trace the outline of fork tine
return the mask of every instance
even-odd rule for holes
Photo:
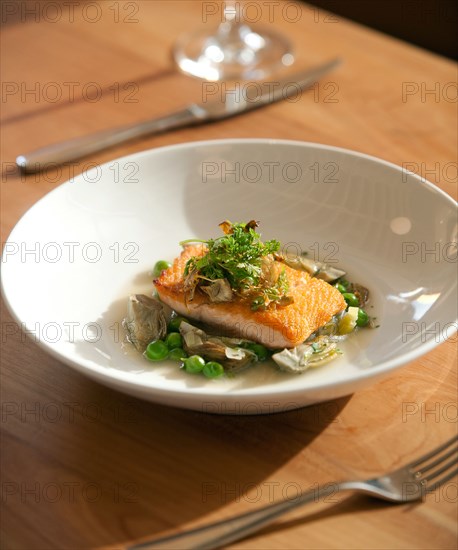
[[[416,469],[417,474],[423,474],[438,465],[442,463],[448,458],[458,452],[458,446],[457,444],[456,448],[453,448],[449,451],[447,453],[443,454],[438,458],[432,462],[426,464],[426,465]]]
[[[432,492],[439,488],[442,485],[451,479],[456,475],[458,474],[458,467],[456,467],[456,468],[435,482],[431,485],[427,485],[426,487],[426,491],[428,492]]]
[[[419,465],[433,457],[444,450],[458,440],[458,436],[455,436],[441,445],[435,449],[416,460],[407,465],[407,467],[412,468],[417,468]]]
[[[439,469],[434,471],[423,478],[426,481],[431,481],[431,480],[436,478],[441,474],[446,471],[453,466],[457,464],[457,460],[458,459],[454,458],[447,462],[440,468]]]

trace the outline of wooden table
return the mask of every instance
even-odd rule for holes
[[[47,355],[33,340],[21,334],[5,309],[2,318],[2,548],[16,549],[122,548],[129,542],[228,517],[336,479],[377,474],[397,466],[456,433],[457,354],[456,341],[448,341],[380,383],[346,398],[296,411],[261,417],[214,416],[143,403],[94,383]],[[25,177],[15,171],[13,162],[17,154],[46,144],[162,114],[202,98],[202,83],[177,73],[171,61],[171,46],[181,33],[201,26],[214,27],[221,19],[219,2],[169,1],[104,2],[39,2],[2,2],[2,239],[2,243],[22,214],[40,198],[72,175],[68,167]],[[75,175],[92,164],[144,149],[182,142],[227,137],[270,137],[322,142],[372,154],[419,172],[456,199],[456,67],[450,61],[305,5],[259,2],[246,13],[252,21],[260,13],[262,21],[289,35],[297,51],[297,68],[318,63],[339,53],[346,63],[297,102],[282,102],[233,120],[159,135],[82,160],[73,167]],[[279,549],[328,548],[456,548],[457,481],[453,481],[418,505],[393,506],[350,495],[335,496],[330,502],[319,502],[231,548]]]

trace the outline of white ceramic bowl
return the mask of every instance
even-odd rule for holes
[[[439,344],[456,329],[456,270],[457,204],[438,188],[390,163],[352,151],[311,143],[253,139],[196,142],[146,151],[108,163],[61,185],[31,208],[12,231],[3,253],[3,293],[14,317],[49,352],[87,376],[116,389],[150,401],[208,412],[242,414],[277,412],[343,396],[366,387]],[[380,328],[361,331],[342,345],[344,356],[327,365],[298,376],[279,373],[271,364],[262,364],[231,379],[211,380],[181,372],[172,363],[152,364],[123,344],[124,334],[121,324],[128,294],[153,291],[149,272],[158,259],[172,259],[180,252],[179,241],[189,237],[211,237],[219,234],[218,223],[225,219],[236,221],[260,220],[263,239],[277,238],[291,250],[300,249],[348,271],[349,278],[370,288],[372,295],[370,314],[377,317]]]

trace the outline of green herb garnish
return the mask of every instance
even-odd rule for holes
[[[226,220],[219,225],[225,234],[217,239],[201,240],[190,239],[179,244],[184,245],[191,243],[202,243],[206,248],[206,253],[200,257],[193,257],[188,260],[184,271],[185,281],[185,290],[189,292],[191,300],[196,287],[207,284],[220,279],[226,279],[235,293],[250,299],[252,310],[264,309],[272,303],[279,305],[286,305],[293,301],[287,295],[289,286],[284,267],[278,275],[272,271],[274,262],[271,255],[280,249],[280,242],[276,240],[267,241],[263,243],[255,229],[259,224],[253,220],[247,223],[239,223],[233,224]]]

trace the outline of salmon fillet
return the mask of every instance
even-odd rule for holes
[[[289,283],[289,293],[294,299],[294,303],[286,306],[255,311],[251,310],[250,303],[238,298],[231,302],[211,303],[208,296],[197,290],[192,301],[186,302],[183,287],[183,276],[186,263],[193,256],[201,257],[205,251],[202,246],[191,245],[186,247],[170,268],[162,272],[161,276],[154,281],[160,299],[181,315],[191,319],[217,326],[219,335],[240,337],[258,342],[269,348],[291,348],[303,342],[311,334],[328,322],[332,316],[346,308],[346,303],[340,292],[325,281],[312,277],[308,273],[284,266]]]

